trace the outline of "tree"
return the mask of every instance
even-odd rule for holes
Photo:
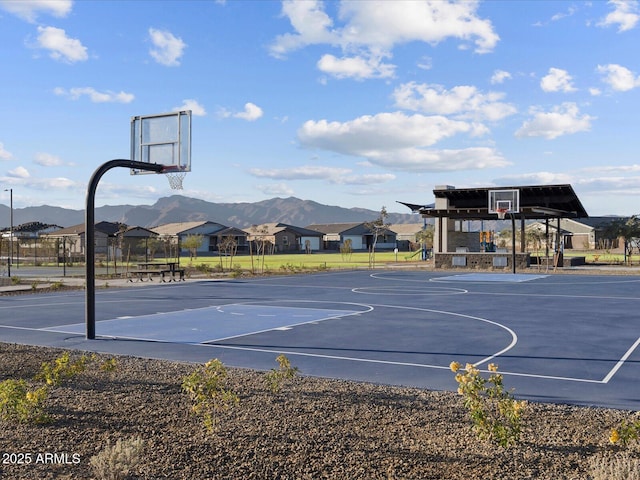
[[[191,235],[187,235],[182,244],[184,248],[188,249],[190,256],[190,261],[193,261],[197,256],[197,251],[202,245],[204,240],[204,236],[200,234],[195,234]]]
[[[375,250],[378,238],[386,232],[391,225],[385,222],[388,215],[385,205],[381,209],[380,214],[378,218],[370,222],[365,222],[364,226],[372,232],[373,238],[373,242],[369,254],[369,267],[372,268],[375,266]]]
[[[218,246],[219,252],[221,253],[220,258],[220,262],[221,268],[224,272],[224,269],[222,257],[223,255],[229,257],[228,265],[230,269],[233,265],[233,258],[237,252],[237,242],[234,236],[229,235],[227,236],[223,236]]]
[[[350,261],[353,252],[352,247],[352,240],[350,239],[346,239],[340,246],[340,251],[342,258],[343,261]]]
[[[631,258],[634,244],[637,244],[637,239],[640,238],[640,219],[637,214],[627,219],[616,219],[611,221],[603,230],[603,237],[613,243],[616,240],[622,237],[624,242],[624,248],[625,264],[627,261],[627,257]]]

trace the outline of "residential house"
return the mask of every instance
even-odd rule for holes
[[[59,229],[50,233],[41,235],[41,237],[59,241],[63,244],[63,248],[68,256],[77,257],[84,255],[85,239],[85,223]],[[122,224],[103,221],[95,224],[95,254],[107,254],[109,246],[114,245],[117,235],[124,227]]]
[[[426,228],[424,223],[412,223],[410,224],[393,224],[389,226],[389,229],[396,234],[396,242],[397,248],[401,251],[409,251],[418,248],[417,239],[417,235]]]
[[[201,235],[203,240],[200,246],[196,249],[196,253],[208,253],[218,251],[219,232],[229,228],[219,223],[208,221],[194,221],[190,222],[181,222],[164,224],[149,229],[154,232],[162,239],[172,240],[182,245],[188,236]],[[181,248],[182,253],[187,249]]]
[[[560,241],[563,248],[568,249],[580,249],[617,248],[620,244],[619,239],[611,239],[605,238],[605,233],[606,229],[613,221],[622,219],[626,220],[626,217],[589,217],[577,220],[566,218],[559,219],[560,233]],[[548,230],[550,248],[554,248],[558,239],[558,221],[554,220],[547,223],[540,221],[534,222],[526,226],[526,231],[530,232],[535,231],[541,236],[544,243],[544,235]]]
[[[280,223],[267,223],[260,225],[256,225],[245,230],[248,235],[248,239],[253,245],[253,251],[259,251],[264,246],[268,247],[267,253],[304,252],[309,252],[321,250],[321,244],[322,234],[316,231],[308,229]]]
[[[304,228],[322,233],[323,247],[328,250],[339,250],[346,240],[351,240],[351,247],[353,251],[360,250],[368,250],[373,246],[374,240],[374,233],[364,223],[311,224]],[[390,229],[386,229],[379,234],[376,244],[376,248],[382,250],[396,248],[396,242],[397,234]]]
[[[228,227],[216,232],[216,242],[218,249],[222,253],[228,254],[229,252],[221,250],[225,250],[229,247],[224,243],[231,239],[235,247],[235,252],[240,253],[244,253],[248,252],[249,248],[247,239],[248,235],[244,230],[234,227]]]

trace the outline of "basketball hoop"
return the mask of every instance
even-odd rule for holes
[[[504,208],[497,208],[496,211],[498,218],[498,219],[503,220],[505,219],[506,214],[508,211],[508,209]]]
[[[171,189],[176,190],[183,190],[183,180],[186,175],[187,171],[176,170],[168,171],[164,173],[168,180]]]

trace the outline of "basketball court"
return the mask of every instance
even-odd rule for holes
[[[640,410],[639,364],[640,320],[638,316],[640,277],[551,274],[469,273],[440,273],[384,270],[380,271],[351,271],[243,280],[215,280],[97,291],[96,305],[96,340],[85,339],[84,300],[82,293],[66,293],[32,296],[0,297],[0,340],[13,342],[200,363],[217,357],[228,366],[266,370],[276,367],[275,356],[284,352],[303,374],[326,377],[452,391],[457,387],[449,367],[450,362],[472,363],[485,371],[489,362],[498,364],[508,388],[514,388],[517,396],[532,400]]]

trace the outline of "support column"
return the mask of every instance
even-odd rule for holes
[[[92,176],[87,189],[85,217],[85,263],[86,301],[85,310],[86,316],[86,339],[95,339],[95,195],[99,181],[104,174],[109,170],[116,167],[122,167],[161,173],[164,167],[162,164],[155,164],[122,159],[116,159],[107,162],[97,169]]]

